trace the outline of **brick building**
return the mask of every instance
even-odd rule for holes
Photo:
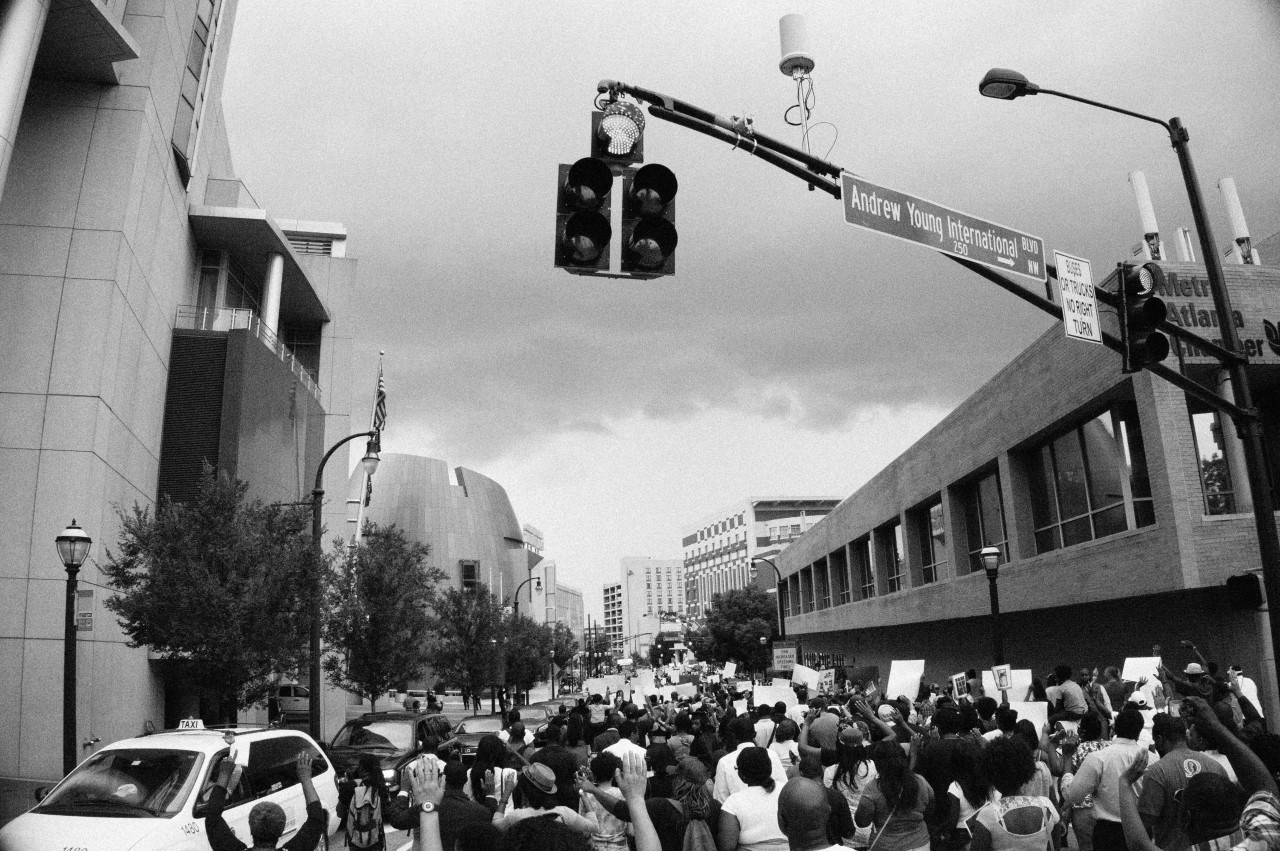
[[[1156,643],[1179,668],[1188,660],[1178,642],[1189,638],[1222,665],[1239,661],[1258,682],[1272,713],[1277,710],[1265,613],[1233,607],[1224,588],[1227,577],[1260,570],[1251,500],[1235,427],[1180,390],[1147,372],[1123,376],[1118,353],[1067,338],[1056,324],[920,440],[779,555],[787,636],[799,638],[805,651],[845,652],[848,665],[887,665],[892,659],[926,659],[926,679],[941,681],[958,670],[990,664],[992,653],[988,582],[977,555],[984,546],[1001,548],[999,589],[1006,661],[1042,673],[1061,661],[1080,667],[1121,663],[1126,656],[1150,656]],[[1232,264],[1225,269],[1239,335],[1250,357],[1249,373],[1255,404],[1262,410],[1268,458],[1280,460],[1280,269]],[[1217,322],[1202,265],[1165,263],[1169,276],[1163,293],[1171,319],[1212,340]],[[1209,359],[1176,350],[1166,362],[1205,385],[1220,386],[1224,374]]]

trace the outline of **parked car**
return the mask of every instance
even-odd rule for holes
[[[505,727],[505,718],[501,715],[482,715],[463,719],[453,730],[453,737],[448,748],[451,752],[457,752],[463,761],[468,762],[474,758],[480,740],[487,735],[495,735]]]
[[[294,684],[284,684],[277,687],[276,695],[280,711],[288,714],[307,713],[310,709],[309,689],[305,686]]]
[[[319,849],[328,849],[330,836],[337,830],[337,773],[315,741],[300,731],[259,728],[219,728],[169,731],[112,743],[93,754],[50,790],[37,789],[37,806],[0,829],[0,851],[65,851],[68,847],[101,851],[207,851],[209,844],[204,826],[209,794],[222,761],[231,757],[225,735],[232,730],[237,748],[248,747],[248,764],[238,784],[228,796],[223,818],[242,841],[249,842],[248,815],[254,804],[268,799],[282,806],[288,819],[282,841],[291,839],[306,820],[306,805],[294,768],[298,752],[311,753],[313,782],[330,819]]]
[[[393,795],[398,793],[401,768],[422,753],[422,744],[427,734],[435,735],[446,743],[450,737],[450,723],[446,715],[395,711],[389,712],[367,713],[346,723],[334,737],[328,748],[328,756],[334,761],[340,775],[354,775],[362,754],[371,754],[377,758],[384,777]]]

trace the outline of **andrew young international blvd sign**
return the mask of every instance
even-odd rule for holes
[[[932,202],[872,184],[846,172],[841,175],[842,199],[846,223],[926,246],[938,251],[1043,282],[1047,280],[1044,243],[1041,239],[946,208]]]

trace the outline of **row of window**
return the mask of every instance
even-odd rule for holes
[[[985,547],[996,547],[1007,561],[1008,539],[1003,488],[999,471],[992,467],[949,488],[951,508],[963,514],[954,525],[964,542],[948,542],[947,508],[941,493],[790,576],[781,590],[783,608],[792,616],[939,581],[952,557],[959,558],[955,573],[982,570],[980,554]],[[1034,530],[1034,553],[1044,553],[1155,523],[1155,516],[1142,438],[1133,402],[1120,402],[1098,415],[1039,444],[1011,454],[1016,473],[1025,476]]]

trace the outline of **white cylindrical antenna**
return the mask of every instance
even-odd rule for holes
[[[1176,230],[1177,237],[1176,242],[1178,246],[1179,254],[1179,259],[1183,262],[1195,263],[1195,252],[1189,228],[1185,227],[1181,227]]]
[[[1150,252],[1155,260],[1163,259],[1159,238],[1159,230],[1144,173],[1140,171],[1133,171],[1127,175],[1136,199],[1144,238],[1150,248]]]
[[[1251,264],[1256,262],[1247,225],[1239,199],[1234,179],[1230,177],[1224,177],[1219,181],[1218,186],[1225,204],[1236,248],[1235,257],[1240,263]]]
[[[807,27],[804,16],[798,13],[792,13],[782,17],[779,22],[781,49],[780,71],[787,77],[794,77],[807,75],[814,69],[815,63],[809,48]]]

